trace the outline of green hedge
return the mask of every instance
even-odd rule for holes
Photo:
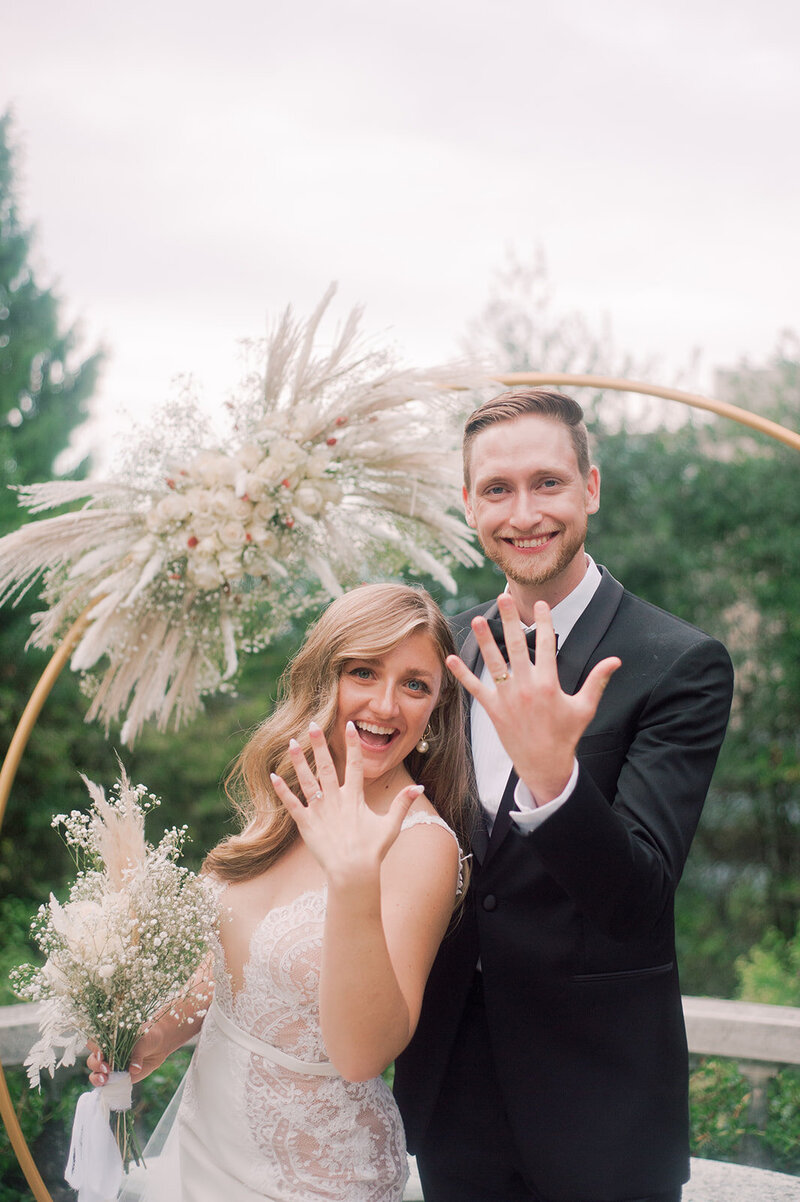
[[[785,1173],[800,1175],[800,1070],[785,1068],[769,1083],[767,1123],[764,1132],[759,1132],[748,1122],[749,1084],[734,1062],[720,1058],[703,1058],[692,1073],[690,1080],[690,1096],[693,1156],[746,1164],[746,1138],[756,1139],[761,1143],[765,1167]]]

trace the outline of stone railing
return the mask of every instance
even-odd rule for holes
[[[734,1059],[751,1086],[750,1121],[759,1128],[764,1128],[767,1084],[782,1066],[800,1066],[800,1008],[765,1005],[708,998],[684,997],[683,1001],[690,1052],[697,1055],[713,1055]],[[800,1197],[800,1179],[751,1167],[708,1161],[692,1160],[692,1181],[684,1189],[684,1202],[771,1202],[796,1202]],[[38,1034],[35,1003],[0,1007],[0,1061],[7,1066],[20,1065]],[[412,1177],[405,1195],[407,1202],[423,1198],[412,1166]],[[757,1148],[754,1144],[752,1160],[757,1160]]]

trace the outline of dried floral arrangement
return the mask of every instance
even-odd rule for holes
[[[204,996],[205,964],[219,918],[218,900],[208,883],[178,863],[187,829],[170,828],[155,846],[145,841],[145,815],[160,802],[141,785],[132,785],[123,769],[108,799],[102,788],[83,777],[93,803],[88,813],[56,814],[51,825],[59,827],[79,869],[63,905],[52,895],[33,921],[32,935],[46,961],[41,967],[27,964],[11,972],[11,983],[20,998],[41,1003],[39,1017],[40,1037],[25,1060],[31,1087],[38,1087],[41,1073],[73,1064],[90,1039],[101,1048],[124,1085],[121,1103],[110,1102],[112,1094],[98,1089],[81,1097],[73,1135],[70,1180],[98,1170],[100,1161],[118,1187],[122,1168],[135,1153],[128,1069],[132,1049],[143,1029],[165,1009],[178,1014],[192,983],[193,998]],[[119,1111],[116,1121],[117,1154],[108,1130],[108,1106]]]
[[[453,589],[448,562],[480,562],[467,527],[452,511],[457,504],[460,472],[456,447],[460,402],[453,388],[477,388],[485,381],[472,370],[445,368],[423,371],[397,368],[388,353],[363,348],[358,333],[360,312],[354,311],[327,352],[317,351],[319,324],[333,294],[330,288],[311,318],[301,323],[288,308],[269,338],[248,344],[249,368],[238,393],[226,403],[230,430],[219,442],[190,394],[174,404],[147,439],[132,449],[116,482],[51,482],[19,488],[19,500],[33,515],[82,500],[82,508],[30,523],[0,540],[0,602],[21,597],[41,575],[46,609],[35,616],[31,643],[39,648],[56,644],[83,609],[93,603],[89,623],[72,655],[71,667],[82,673],[91,699],[87,720],[99,718],[105,725],[124,717],[121,740],[131,745],[144,722],[154,717],[160,730],[188,719],[201,707],[203,695],[229,687],[241,654],[264,646],[293,619],[363,578],[391,576],[405,568],[429,574]]]

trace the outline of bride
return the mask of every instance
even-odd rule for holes
[[[407,1175],[405,1141],[394,1098],[380,1075],[408,1043],[415,1029],[428,972],[461,890],[461,848],[466,842],[468,784],[460,688],[443,664],[454,645],[444,617],[425,591],[396,584],[362,586],[333,602],[309,633],[284,678],[284,699],[246,744],[228,781],[243,827],[211,851],[204,866],[220,896],[220,924],[206,991],[197,983],[179,1013],[164,1014],[135,1045],[131,1068],[134,1083],[151,1072],[203,1025],[174,1123],[156,1168],[146,1170],[144,1195],[129,1185],[123,1196],[194,1202],[336,1202],[399,1202]],[[93,1084],[103,1085],[109,1069],[97,1052],[88,1059]]]

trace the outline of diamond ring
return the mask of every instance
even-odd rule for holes
[[[510,677],[508,671],[504,671],[504,672],[493,677],[495,683],[501,683],[505,681]]]

